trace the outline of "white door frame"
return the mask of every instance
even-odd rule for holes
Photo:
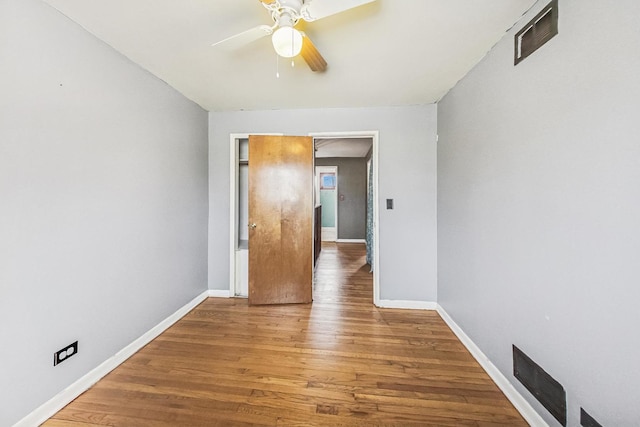
[[[313,132],[308,135],[317,138],[354,138],[371,137],[373,142],[372,158],[373,164],[373,212],[374,216],[373,275],[373,299],[374,305],[379,306],[380,302],[379,269],[379,240],[379,193],[378,189],[379,145],[379,131],[353,131],[349,132]],[[230,140],[230,208],[230,221],[229,256],[230,260],[229,277],[229,297],[234,297],[236,292],[236,258],[235,254],[237,238],[237,216],[238,202],[237,191],[238,139],[248,139],[250,133],[230,133]],[[283,133],[254,133],[250,135],[283,135]]]
[[[319,174],[325,172],[334,173],[336,177],[336,182],[334,198],[334,211],[335,223],[331,234],[331,238],[326,238],[329,232],[328,227],[322,227],[322,241],[328,241],[333,242],[337,241],[338,237],[338,184],[338,166],[315,166],[315,170],[314,174],[317,179],[316,180],[315,190],[317,195],[317,203],[321,202],[320,201],[320,189]],[[324,214],[324,207],[322,211]]]
[[[374,242],[373,247],[373,299],[374,305],[379,306],[380,302],[379,269],[379,196],[378,188],[379,146],[379,131],[350,131],[348,132],[317,132],[309,133],[314,139],[319,138],[371,138],[373,142],[372,156],[373,168],[373,238]]]

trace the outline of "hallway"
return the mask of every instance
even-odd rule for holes
[[[104,426],[420,426],[438,425],[461,426],[523,426],[527,425],[501,392],[434,311],[379,309],[372,305],[372,277],[365,262],[364,244],[324,244],[317,268],[313,305],[249,306],[246,300],[210,298],[44,424],[48,427],[89,425]]]

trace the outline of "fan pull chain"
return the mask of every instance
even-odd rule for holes
[[[276,78],[278,79],[280,78],[279,67],[279,55],[276,54]],[[291,61],[291,67],[294,68],[295,66],[295,62],[293,58]]]

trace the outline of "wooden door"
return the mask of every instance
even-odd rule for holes
[[[310,303],[312,299],[313,249],[313,141],[311,137],[265,136],[249,137],[249,304],[260,304]]]

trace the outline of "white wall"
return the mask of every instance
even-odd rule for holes
[[[207,113],[38,0],[0,0],[0,343],[0,426],[12,425],[207,288]],[[53,368],[53,352],[79,339],[79,354]]]
[[[513,34],[548,2],[542,1],[438,105],[438,245],[439,303],[553,426],[558,424],[512,376],[511,347],[514,343],[563,384],[568,393],[569,426],[577,426],[580,405],[604,426],[628,426],[640,424],[640,371],[638,361],[640,353],[640,309],[640,119],[640,3],[633,0],[601,2],[593,0],[560,0],[559,35],[517,66],[513,67]]]
[[[312,132],[337,132],[379,130],[380,151],[379,180],[380,214],[380,284],[381,298],[391,300],[436,301],[436,150],[435,141],[437,116],[435,105],[413,107],[350,109],[288,110],[209,113],[210,149],[209,153],[210,191],[209,244],[209,289],[229,289],[229,133],[252,133],[280,132],[290,135],[306,135]],[[395,198],[395,210],[384,210],[385,198]]]

